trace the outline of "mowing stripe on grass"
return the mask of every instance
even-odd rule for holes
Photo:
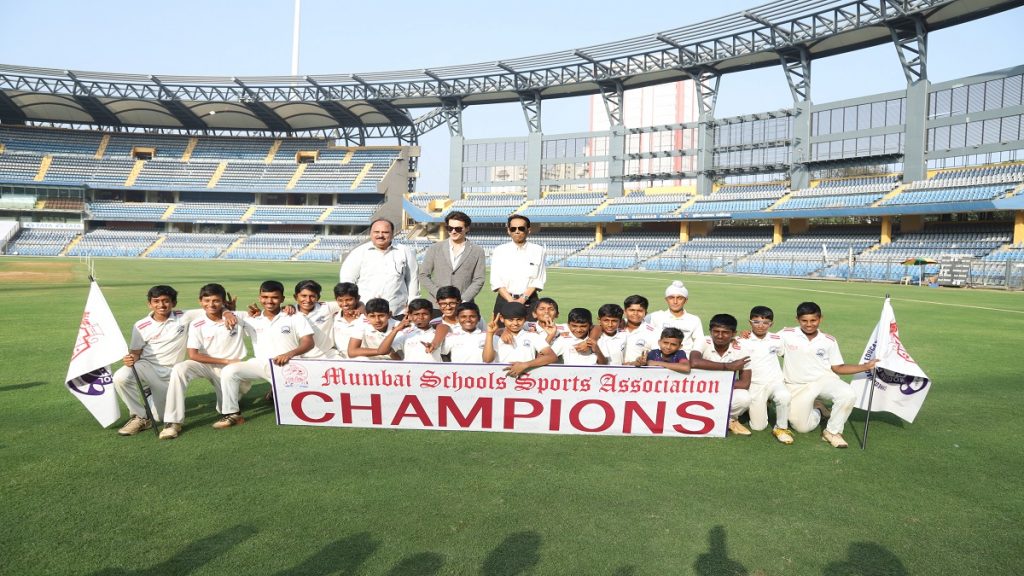
[[[747,283],[732,283],[738,286],[806,292],[859,297],[881,300],[884,296],[862,294],[815,289]],[[1017,310],[952,303],[948,303],[906,298],[898,298],[899,301],[938,305],[943,306],[1020,314],[1024,314],[1024,310]],[[687,284],[719,285],[717,283],[698,280],[687,279]],[[576,275],[589,276],[586,272],[566,271],[564,269],[560,272],[567,275]],[[643,276],[618,276],[618,278],[649,279]],[[794,278],[781,278],[785,280],[805,280]]]

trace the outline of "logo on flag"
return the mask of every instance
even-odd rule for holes
[[[90,286],[90,291],[72,354],[65,382],[68,389],[74,397],[78,398],[102,426],[106,427],[120,419],[120,410],[113,386],[113,378],[109,368],[110,364],[123,358],[128,353],[128,347],[112,313],[98,286],[94,280]]]
[[[884,302],[881,317],[859,362],[864,363],[874,359],[878,361],[873,371],[858,374],[851,383],[858,395],[856,407],[873,412],[890,412],[909,422],[913,422],[927,395],[931,382],[903,345],[890,301],[887,297]]]

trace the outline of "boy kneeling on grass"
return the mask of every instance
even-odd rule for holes
[[[799,328],[786,328],[779,332],[783,342],[785,359],[783,370],[784,381],[792,397],[788,420],[795,431],[802,433],[815,430],[823,417],[828,419],[821,439],[837,449],[849,446],[841,434],[855,405],[856,395],[848,383],[840,379],[837,375],[851,375],[871,370],[878,360],[872,360],[863,364],[845,364],[835,338],[819,330],[822,317],[821,308],[814,302],[804,302],[797,307],[796,314]],[[828,410],[819,399],[832,400],[832,409]]]
[[[752,373],[750,366],[750,354],[736,338],[738,321],[734,316],[727,314],[716,314],[709,321],[709,335],[697,344],[690,354],[691,367],[706,370],[739,372],[738,377],[734,378],[728,430],[735,435],[750,436],[751,432],[737,420],[749,408],[751,401],[749,390]]]

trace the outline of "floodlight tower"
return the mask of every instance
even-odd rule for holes
[[[292,54],[291,65],[291,76],[298,76],[299,52],[300,22],[301,4],[301,0],[294,0],[293,32]]]

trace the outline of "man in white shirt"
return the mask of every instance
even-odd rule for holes
[[[705,336],[700,318],[693,314],[686,312],[684,307],[688,299],[688,290],[681,281],[672,281],[665,291],[665,299],[669,309],[655,312],[649,315],[646,320],[658,332],[667,327],[674,327],[682,331],[684,336],[681,348],[688,354],[699,344],[703,342]]]
[[[397,316],[405,313],[405,309],[410,298],[417,296],[419,292],[417,262],[414,251],[406,246],[393,244],[394,224],[385,219],[378,219],[371,222],[370,241],[358,246],[351,251],[342,263],[339,275],[341,282],[351,282],[358,285],[360,294],[364,299],[382,298],[388,301],[392,314]]]
[[[546,278],[545,251],[542,246],[527,241],[530,231],[530,222],[528,218],[514,213],[507,220],[507,228],[511,241],[496,247],[491,255],[490,287],[496,294],[494,313],[500,313],[506,303],[514,302],[523,304],[527,309],[527,320],[533,320],[533,307],[538,297],[538,292],[544,289]]]
[[[291,358],[302,355],[314,347],[313,329],[303,314],[287,315],[280,309],[284,299],[284,286],[278,281],[264,281],[260,287],[259,299],[263,310],[256,318],[239,316],[239,323],[252,342],[254,357],[248,360],[226,366],[221,373],[222,403],[222,418],[212,425],[217,429],[227,428],[246,422],[239,409],[239,399],[251,386],[251,381],[256,379],[271,380],[270,361],[279,366],[287,364]]]
[[[871,370],[878,360],[872,360],[864,364],[852,365],[844,363],[838,344],[834,337],[819,331],[822,316],[820,307],[815,302],[803,302],[797,308],[797,320],[800,328],[787,328],[779,332],[784,348],[785,361],[783,368],[784,381],[792,396],[789,414],[790,423],[795,431],[805,433],[815,429],[823,418],[829,418],[821,439],[836,448],[845,448],[849,446],[841,435],[855,404],[856,395],[850,386],[837,375],[850,375]],[[830,400],[834,403],[829,411],[818,399]]]

